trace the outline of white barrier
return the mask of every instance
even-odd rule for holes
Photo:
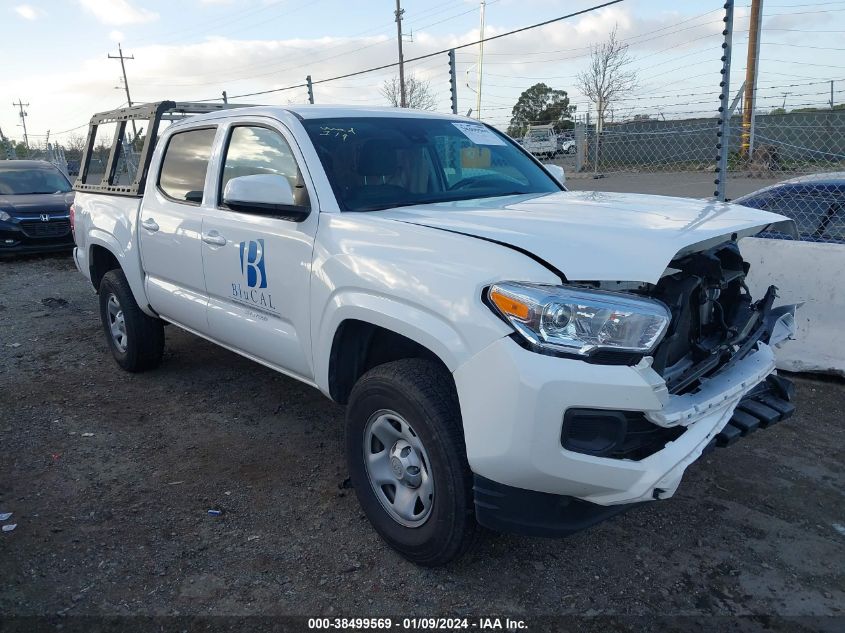
[[[751,265],[748,282],[752,297],[761,298],[770,284],[777,286],[779,298],[775,305],[805,302],[796,314],[797,333],[795,341],[785,342],[777,352],[778,367],[785,370],[832,373],[845,376],[845,330],[842,320],[845,315],[845,244],[822,243],[756,238],[746,238],[740,241],[740,248],[745,260]]]

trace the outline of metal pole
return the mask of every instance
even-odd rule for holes
[[[754,116],[760,47],[760,34],[762,19],[762,8],[763,0],[752,0],[750,16],[746,71],[745,92],[742,129],[742,141],[741,150],[744,157],[751,158],[753,152]]]
[[[457,114],[458,112],[457,94],[456,71],[456,65],[455,50],[451,49],[448,54],[450,75],[451,108],[452,114]]]
[[[485,10],[486,4],[485,0],[481,0],[480,5],[480,26],[478,66],[476,100],[476,118],[481,120],[481,96],[482,90],[483,68],[484,40],[485,18]]]
[[[834,108],[834,80],[830,80],[830,105],[832,111]]]
[[[400,101],[400,107],[404,108],[407,107],[405,83],[402,32],[402,16],[404,12],[400,5],[400,0],[396,0],[395,20],[397,25],[398,48],[399,62]]]
[[[714,181],[716,188],[714,195],[717,200],[726,201],[726,185],[730,136],[730,113],[727,108],[727,104],[730,97],[730,78],[733,22],[734,10],[734,0],[726,0],[724,5],[725,15],[723,19],[725,26],[723,32],[724,40],[722,45],[723,53],[721,60],[723,64],[720,85],[721,91],[718,112],[719,116],[718,120],[719,126],[716,147],[719,152],[717,158],[716,177]]]
[[[107,55],[109,59],[119,59],[120,61],[128,107],[132,107],[133,103],[132,102],[128,85],[128,81],[126,73],[124,59],[130,59],[134,60],[134,55],[126,56],[122,53],[121,43],[118,44],[119,52],[118,56]],[[133,143],[137,138],[138,134],[134,119],[131,119],[133,130]]]
[[[29,150],[28,137],[25,122],[25,118],[28,114],[24,111],[23,107],[29,107],[29,103],[24,104],[20,98],[18,103],[12,103],[13,107],[18,107],[20,111],[19,115],[21,119],[21,124],[23,128],[24,141],[26,149]]]
[[[307,88],[308,99],[310,104],[314,104],[313,88],[311,76],[307,74],[306,78]]]
[[[133,106],[128,86],[128,82],[126,73],[124,59],[134,59],[134,56],[124,56],[122,52],[121,43],[118,44],[119,52],[118,56],[107,55],[109,59],[119,59],[121,66],[124,82],[124,86],[127,99],[128,106],[131,107]]]
[[[595,130],[594,139],[593,178],[599,178],[598,168],[599,156],[599,149],[602,117],[601,112],[597,112]]]
[[[732,116],[736,109],[738,104],[742,102],[745,86],[745,82],[739,87],[739,88],[733,101],[732,101],[728,111],[728,115]],[[742,111],[741,105],[739,110]]]
[[[223,90],[225,91],[222,91],[222,97],[224,104],[228,104],[227,91]]]

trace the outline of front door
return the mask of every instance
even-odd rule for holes
[[[312,254],[319,214],[311,185],[303,180],[300,154],[287,130],[268,119],[257,119],[253,122],[239,121],[228,126],[221,163],[216,205],[206,210],[203,225],[203,258],[209,299],[208,310],[209,333],[217,340],[307,381],[313,380],[310,340],[309,294]],[[297,222],[260,209],[248,212],[229,209],[222,198],[226,185],[231,178],[257,174],[277,174],[287,178],[295,195],[296,206],[303,208],[310,207],[310,214],[302,221]]]
[[[203,192],[216,129],[211,126],[177,133],[171,136],[165,149],[160,173],[155,175],[146,190],[142,205],[138,228],[141,258],[145,275],[145,288],[150,304],[163,318],[204,333],[206,326],[207,297],[202,260],[201,237],[203,210]]]

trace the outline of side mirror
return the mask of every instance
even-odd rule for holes
[[[282,216],[297,221],[302,221],[308,216],[310,208],[296,205],[293,191],[286,177],[276,174],[256,174],[231,178],[227,183],[223,195],[223,203],[233,210],[256,214]]]
[[[555,164],[544,164],[544,166],[549,173],[562,185],[565,185],[565,173],[563,167]]]

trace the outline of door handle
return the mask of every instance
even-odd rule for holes
[[[141,226],[148,231],[153,232],[157,232],[160,228],[153,218],[147,218],[141,222]]]
[[[226,246],[227,240],[216,231],[210,231],[210,232],[202,234],[202,241],[208,244],[212,245],[221,246]]]

